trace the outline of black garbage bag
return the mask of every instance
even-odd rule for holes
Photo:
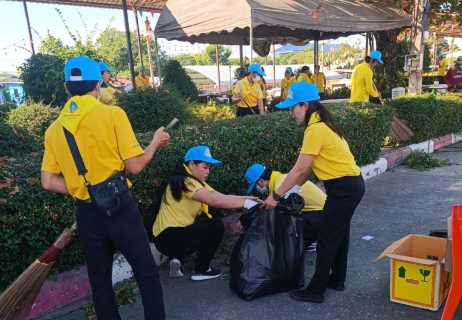
[[[233,250],[230,260],[230,278],[229,287],[243,299],[250,300],[267,295],[304,287],[304,257],[303,234],[303,222],[301,211],[304,206],[304,199],[296,194],[292,194],[286,199],[281,199],[274,210],[261,210],[258,205],[241,215],[240,220],[244,230]]]

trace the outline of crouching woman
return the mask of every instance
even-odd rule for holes
[[[210,263],[223,237],[224,231],[224,226],[221,219],[212,219],[208,211],[208,206],[225,209],[242,208],[249,208],[257,204],[256,198],[222,194],[212,188],[205,182],[209,174],[210,165],[222,165],[221,161],[212,158],[210,150],[207,146],[198,146],[190,149],[186,154],[184,158],[180,158],[176,163],[160,202],[160,208],[153,226],[154,242],[158,250],[163,254],[171,258],[170,265],[170,277],[182,277],[181,262],[185,256],[198,252],[193,273],[191,279],[196,281],[216,278],[221,275],[221,270],[210,268]],[[203,212],[211,219],[204,219],[199,222],[195,222],[197,217]]]

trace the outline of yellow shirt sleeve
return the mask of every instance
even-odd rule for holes
[[[118,147],[122,160],[125,160],[139,155],[145,153],[136,138],[131,125],[126,115],[125,111],[118,107],[113,107],[116,109],[114,113],[114,126],[117,139]]]
[[[378,97],[379,96],[377,92],[375,90],[373,84],[373,74],[371,70],[369,70],[369,71],[365,78],[366,86],[366,90],[370,96],[374,97]]]
[[[259,84],[256,84],[257,88],[257,99],[263,99],[263,94],[261,88]]]
[[[50,134],[48,130],[47,130],[45,134],[45,139],[44,143],[45,147],[44,157],[43,157],[41,170],[44,171],[53,173],[58,174],[62,171],[61,170],[55,157],[53,152],[51,143],[50,138]]]
[[[110,88],[101,88],[100,91],[100,95],[99,100],[103,103],[107,105],[112,101],[113,97],[113,95],[114,89]],[[113,90],[108,90],[111,89]]]

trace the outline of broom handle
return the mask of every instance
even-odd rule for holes
[[[375,91],[378,93],[379,93],[379,92],[374,82],[373,81],[373,86]],[[378,98],[380,102],[381,106],[382,105],[384,104],[379,94]]]
[[[77,222],[74,222],[70,228],[69,230],[72,232],[74,232],[77,228]]]
[[[243,101],[246,105],[249,109],[250,107],[250,109],[255,116],[256,113],[255,112],[249,105],[245,100],[245,97],[239,101]]]

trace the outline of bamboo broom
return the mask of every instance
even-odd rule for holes
[[[406,141],[407,140],[411,137],[415,135],[414,134],[400,119],[395,116],[393,116],[393,120],[392,121],[390,130],[389,135],[392,139],[398,142]],[[384,104],[380,96],[378,98],[381,105],[383,105]],[[374,83],[374,89],[375,89],[377,93],[378,91],[376,87]]]
[[[66,228],[54,243],[19,276],[11,285],[0,294],[0,319],[7,320],[26,319],[37,296],[54,263],[57,259],[61,251],[75,235],[74,231],[78,228],[75,222],[70,229]]]

